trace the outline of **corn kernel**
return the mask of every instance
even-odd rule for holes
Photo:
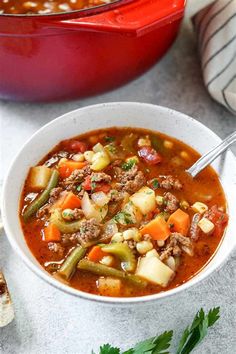
[[[189,158],[190,158],[188,153],[185,151],[181,151],[180,154],[181,158],[183,158],[185,160],[189,160]]]
[[[112,266],[114,262],[114,260],[113,256],[109,255],[108,256],[104,256],[100,261],[101,264],[108,266]]]
[[[92,151],[86,151],[85,150],[84,155],[85,160],[89,162],[90,163],[91,163],[94,155],[94,152]]]
[[[202,231],[206,234],[209,234],[213,232],[215,227],[213,223],[208,219],[203,217],[199,222],[198,225]]]
[[[158,248],[159,247],[163,247],[165,245],[165,241],[164,240],[161,240],[157,241]]]
[[[186,210],[188,209],[190,205],[189,204],[187,201],[183,200],[184,201],[180,201],[180,208]]]
[[[136,245],[136,247],[137,251],[141,254],[144,254],[151,250],[152,248],[153,250],[153,246],[152,242],[148,241],[140,241],[142,242],[138,242]]]
[[[171,164],[175,166],[181,166],[183,164],[183,160],[179,157],[177,156],[173,156],[175,157],[171,158]]]
[[[174,144],[173,143],[173,142],[166,140],[164,140],[163,144],[165,148],[170,149],[172,149]]]
[[[159,206],[163,205],[164,201],[164,198],[161,196],[157,195],[156,197],[156,201]]]
[[[117,232],[119,233],[115,233],[112,237],[111,240],[112,242],[116,242],[117,243],[122,242],[124,241],[123,234],[121,232]]]
[[[85,160],[84,155],[85,154],[79,153],[74,155],[73,155],[72,159],[77,162],[83,162]]]
[[[123,236],[124,240],[130,240],[132,239],[137,242],[140,241],[141,237],[141,235],[137,228],[133,228],[126,230],[123,232]]]
[[[98,136],[90,136],[88,139],[90,143],[94,145],[95,144],[98,142],[99,138]]]
[[[201,214],[205,213],[208,209],[208,206],[205,204],[201,202],[195,202],[191,207],[194,211]]]
[[[135,155],[133,156],[132,156],[128,158],[126,158],[126,162],[130,162],[130,161],[135,163],[139,163],[139,160],[137,156]]]
[[[151,142],[149,138],[147,137],[143,138],[140,138],[138,141],[138,145],[139,147],[146,146],[151,146]]]

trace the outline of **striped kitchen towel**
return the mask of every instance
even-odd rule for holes
[[[236,114],[236,0],[218,0],[200,11],[194,16],[193,21],[197,34],[199,51],[204,80],[206,86],[209,92],[214,99],[229,109],[232,113]]]

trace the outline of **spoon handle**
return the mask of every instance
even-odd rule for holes
[[[226,138],[218,145],[200,158],[197,162],[190,167],[186,172],[190,174],[193,178],[197,175],[206,167],[210,164],[223,152],[232,144],[236,141],[236,131],[235,131]]]

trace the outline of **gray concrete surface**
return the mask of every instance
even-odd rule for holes
[[[9,284],[15,306],[16,316],[15,321],[0,331],[0,353],[35,354],[67,353],[90,354],[92,349],[96,351],[101,343],[108,342],[126,349],[137,341],[167,329],[174,329],[177,338],[199,308],[203,307],[207,309],[213,306],[221,306],[221,320],[194,353],[202,354],[231,353],[236,352],[236,306],[235,302],[236,288],[236,251],[220,270],[199,285],[180,295],[144,308],[124,309],[110,307],[106,308],[79,300],[62,293],[46,284],[29,270],[16,255],[4,235],[0,239],[0,262]],[[57,116],[76,108],[95,103],[110,101],[143,101],[170,107],[190,115],[202,122],[223,138],[236,127],[236,117],[211,100],[203,85],[196,49],[195,39],[190,26],[185,23],[178,39],[168,54],[150,71],[135,81],[115,91],[92,98],[70,102],[54,104],[27,104],[8,102],[0,102],[1,133],[1,148],[4,155],[0,170],[4,173],[10,161],[26,139],[41,126]],[[174,354],[174,345],[171,350]]]

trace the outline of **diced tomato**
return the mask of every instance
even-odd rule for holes
[[[83,189],[87,191],[91,190],[92,186],[91,185],[91,176],[87,176],[84,181],[83,185]]]
[[[154,149],[150,146],[143,146],[138,152],[139,156],[145,160],[145,162],[151,165],[154,165],[160,163],[162,160],[162,158],[160,154]]]
[[[228,215],[220,210],[218,209],[217,205],[213,205],[205,214],[205,218],[206,217],[215,225],[214,234],[217,237],[222,235],[225,228],[228,222]]]
[[[76,140],[72,139],[68,139],[61,142],[62,146],[68,150],[75,152],[81,152],[81,153],[85,152],[88,148],[87,144],[84,142],[83,142]]]
[[[98,192],[103,191],[101,192],[107,193],[111,190],[111,186],[110,185],[106,183],[102,183],[94,182],[94,188],[93,186],[93,182],[91,180],[91,176],[87,176],[83,184],[83,189],[87,191],[93,190],[93,192]]]
[[[95,192],[101,192],[101,191],[105,193],[107,193],[111,190],[111,186],[109,184],[103,183],[97,183],[95,188],[94,189]]]

